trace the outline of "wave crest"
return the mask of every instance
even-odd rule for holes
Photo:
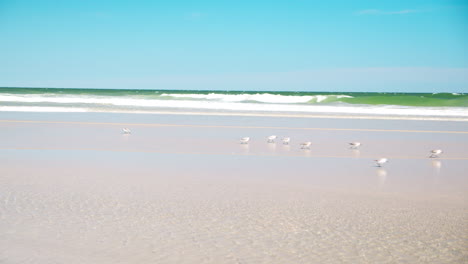
[[[217,93],[201,94],[185,94],[163,93],[160,97],[173,98],[184,99],[189,100],[191,99],[214,100],[226,102],[252,102],[289,104],[306,103],[319,103],[324,102],[335,101],[341,98],[352,98],[352,96],[344,95],[305,95],[301,96],[289,95],[282,95],[265,93],[247,94],[221,94]]]

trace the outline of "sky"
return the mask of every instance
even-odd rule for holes
[[[234,1],[210,0],[191,1],[187,0],[160,1],[156,0],[113,1],[85,0],[76,1],[46,0],[0,0],[0,87],[123,88],[154,89],[240,90],[303,91],[468,92],[468,0],[364,0],[360,1],[338,0],[321,1],[305,0],[238,0]]]

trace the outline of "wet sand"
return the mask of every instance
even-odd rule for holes
[[[463,263],[468,261],[468,213],[467,206],[468,122],[457,122],[249,117],[183,116],[171,115],[59,114],[1,113],[0,123],[0,262],[9,263]],[[292,137],[290,146],[266,143],[266,137],[272,134]],[[438,159],[428,159],[429,149],[442,148],[446,152]],[[391,161],[382,168],[374,167],[373,158],[388,157]],[[360,150],[350,150],[346,143],[351,141],[362,141]],[[310,150],[300,150],[299,143],[308,140],[314,142]],[[247,145],[239,144],[238,138],[249,135],[253,140]],[[121,134],[122,127],[132,128],[132,135]]]

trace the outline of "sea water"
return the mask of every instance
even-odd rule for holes
[[[390,117],[427,119],[436,117],[440,119],[468,118],[468,95],[453,93],[373,93],[351,92],[311,92],[221,91],[175,90],[104,89],[32,88],[13,88],[5,87],[0,89],[0,111],[57,112],[110,112],[133,113],[189,112],[198,112],[232,114],[238,113],[254,114],[327,115],[347,117],[366,116],[383,118]]]

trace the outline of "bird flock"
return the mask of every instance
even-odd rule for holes
[[[430,158],[439,158],[440,156],[443,152],[441,149],[435,149],[430,151],[429,159]],[[388,162],[389,162],[388,158],[383,157],[375,160],[374,161],[377,167],[382,167],[382,165]],[[355,150],[359,148],[362,144],[361,142],[351,142],[347,144],[349,144],[349,148]],[[300,143],[300,149],[310,149],[312,142],[308,141]],[[278,137],[276,135],[272,135],[267,137],[267,143],[275,143],[275,141]],[[288,137],[283,137],[281,140],[283,145],[289,145],[292,138]],[[240,140],[240,144],[249,144],[251,138],[249,137],[242,137]],[[121,133],[125,135],[129,135],[133,132],[128,128],[123,128]]]
[[[430,153],[429,158],[439,158],[440,156],[443,152],[441,149],[434,149],[436,150],[431,150]],[[388,162],[389,162],[388,158],[383,157],[375,160],[374,161],[377,167],[382,167],[382,165]],[[351,142],[347,144],[349,144],[349,148],[355,150],[359,148],[362,144],[361,142]],[[309,149],[313,142],[307,141],[305,142],[300,143],[300,149]],[[277,135],[272,135],[267,137],[267,143],[275,143],[276,138],[277,140]],[[240,144],[248,144],[250,140],[250,137],[242,137],[240,140]],[[290,137],[283,137],[281,142],[285,145],[289,145],[291,140]]]

